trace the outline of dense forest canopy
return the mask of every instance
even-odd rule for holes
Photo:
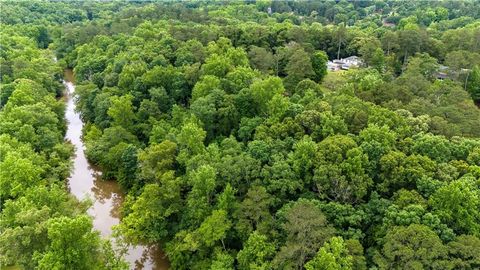
[[[73,69],[76,81],[76,104],[86,125],[83,131],[87,158],[102,169],[104,180],[116,180],[129,195],[122,209],[123,220],[116,230],[131,243],[158,243],[165,251],[173,269],[480,269],[480,109],[480,1],[339,1],[191,1],[180,2],[130,1],[1,1],[0,54],[0,207],[0,265],[16,265],[25,269],[126,269],[126,265],[109,242],[100,238],[86,212],[89,202],[79,202],[67,193],[65,180],[71,169],[72,146],[63,139],[66,130],[61,80],[63,68]],[[335,71],[327,70],[327,62],[358,55],[363,63],[357,68]]]

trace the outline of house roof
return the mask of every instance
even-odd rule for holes
[[[357,56],[352,56],[348,57],[341,60],[357,61],[361,61],[361,58]]]

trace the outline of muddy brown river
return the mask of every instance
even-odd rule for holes
[[[68,127],[65,139],[70,141],[75,147],[74,166],[72,173],[68,181],[70,192],[80,200],[87,198],[93,199],[93,206],[87,211],[93,218],[93,224],[95,229],[99,231],[104,238],[109,238],[112,233],[112,226],[119,224],[120,220],[119,210],[124,199],[124,194],[117,183],[114,181],[105,181],[101,179],[101,172],[97,169],[89,164],[84,153],[85,148],[81,138],[83,124],[79,114],[75,110],[75,104],[73,99],[73,95],[75,90],[73,75],[71,70],[66,70],[64,75],[65,79],[64,83],[66,88],[67,106],[65,116],[68,122]],[[131,269],[139,270],[141,269],[164,270],[169,269],[169,263],[164,254],[156,245],[148,246],[135,246],[131,245],[125,258],[130,264]]]

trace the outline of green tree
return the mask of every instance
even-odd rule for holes
[[[228,219],[227,214],[224,210],[214,210],[211,215],[206,218],[197,230],[196,232],[203,243],[208,247],[213,246],[217,241],[221,242],[224,249],[225,247],[224,240],[228,231],[231,227],[231,223]]]
[[[206,135],[206,133],[201,127],[194,123],[186,123],[181,129],[180,133],[177,136],[177,141],[180,148],[180,152],[179,154],[178,161],[186,162],[186,159],[194,155],[202,153],[205,149],[204,142]]]
[[[127,238],[135,242],[148,241],[158,241],[169,235],[170,225],[169,221],[178,213],[181,208],[182,202],[180,195],[181,187],[181,181],[173,176],[173,173],[168,173],[163,175],[158,184],[146,184],[141,194],[134,202],[130,209],[130,213],[122,219],[121,230]]]
[[[470,94],[471,94],[472,98],[476,103],[480,102],[480,66],[476,65],[472,70],[470,73],[466,87]]]
[[[364,249],[362,245],[358,240],[354,239],[349,239],[345,241],[345,245],[349,252],[349,253],[352,257],[352,269],[355,270],[365,270],[367,269],[367,265],[366,260],[364,254]]]
[[[263,80],[258,80],[254,81],[250,87],[251,94],[257,108],[260,113],[266,113],[268,101],[272,99],[275,94],[282,94],[285,90],[281,79],[277,77],[270,76]]]
[[[135,119],[135,115],[133,109],[132,103],[133,97],[132,95],[125,95],[120,97],[111,97],[111,106],[108,110],[108,115],[113,119],[113,125],[121,126],[122,127],[129,131],[132,131]]]
[[[391,151],[380,158],[379,164],[380,166],[380,172],[379,177],[381,182],[379,184],[379,190],[387,193],[391,193],[402,188],[413,188],[417,181],[425,177],[432,177],[435,169],[435,163],[427,157],[419,155],[414,155],[406,156],[403,152],[395,151]]]
[[[363,60],[367,65],[372,67],[376,69],[381,72],[383,71],[384,63],[385,62],[384,57],[384,53],[381,47],[380,41],[376,38],[367,38],[361,40],[358,51]]]
[[[48,238],[52,242],[44,254],[37,254],[36,260],[38,260],[38,269],[96,269],[97,264],[95,255],[98,251],[98,247],[100,239],[97,232],[92,231],[92,226],[91,219],[86,216],[79,216],[75,218],[62,217],[51,219],[48,225]]]
[[[192,188],[187,197],[187,204],[188,208],[185,212],[185,220],[189,226],[199,224],[211,212],[216,184],[216,172],[214,168],[209,165],[200,166],[197,170],[191,172],[187,181]]]
[[[207,96],[210,93],[215,89],[220,89],[220,81],[217,77],[210,75],[205,75],[201,80],[196,83],[192,91],[192,95],[191,102],[195,101],[196,100],[201,97]]]
[[[136,78],[141,76],[145,73],[146,69],[146,64],[142,61],[136,61],[131,63],[124,65],[119,76],[118,84],[119,88],[127,90],[133,88]],[[78,76],[77,66],[75,69],[76,76],[79,77]]]
[[[474,269],[480,266],[480,240],[478,237],[470,235],[459,235],[455,240],[448,243],[448,248],[449,256],[454,266],[454,269]]]
[[[41,180],[41,174],[43,173],[43,169],[27,158],[20,157],[14,152],[8,152],[0,163],[0,185],[1,189],[0,194],[0,198],[3,200],[13,197],[14,198],[24,193],[26,189],[38,185]]]
[[[131,188],[135,183],[138,166],[138,160],[137,151],[138,151],[137,147],[132,144],[128,144],[125,148],[120,157],[120,162],[118,172],[116,175],[116,179],[123,188],[127,190]]]
[[[417,29],[409,29],[405,28],[407,29],[401,30],[398,32],[399,50],[399,55],[403,56],[403,60],[404,66],[407,62],[408,57],[414,54],[420,50],[420,46],[422,45],[422,38],[419,30]]]
[[[340,59],[341,46],[345,44],[346,43],[347,31],[345,25],[346,24],[340,24],[335,28],[333,37],[337,46],[338,50],[337,51],[337,58],[335,59]]]
[[[271,232],[273,225],[273,218],[270,213],[269,210],[272,204],[272,199],[264,187],[258,186],[251,186],[249,189],[243,201],[241,202],[235,215],[238,219],[236,225],[236,229],[239,233],[242,239],[244,239],[254,231],[258,231],[258,233],[266,235]]]
[[[2,265],[18,264],[26,269],[33,269],[37,266],[37,262],[33,259],[33,255],[40,252],[44,252],[50,243],[48,236],[48,224],[50,219],[56,216],[73,216],[78,209],[78,202],[65,192],[62,186],[53,185],[50,187],[41,186],[39,182],[37,186],[24,190],[23,196],[17,198],[4,201],[2,208],[0,227],[0,244],[2,247],[2,254],[0,258]],[[17,152],[21,149],[17,148]]]
[[[449,264],[447,260],[447,249],[435,233],[426,226],[417,224],[413,224],[407,227],[394,227],[389,231],[384,240],[384,244],[381,250],[374,257],[375,264],[381,269],[423,269],[426,267],[432,267],[440,269],[448,268]]]
[[[273,263],[274,267],[294,269],[301,269],[306,261],[312,258],[318,249],[333,235],[335,230],[329,225],[325,217],[321,211],[315,204],[309,201],[300,200],[294,203],[290,207],[285,214],[286,221],[283,225],[287,238],[285,243],[275,257]]]
[[[305,265],[305,270],[351,270],[353,263],[353,257],[349,255],[349,252],[345,245],[343,238],[339,237],[333,237],[323,245],[312,260],[308,261]]]
[[[234,266],[234,257],[233,257],[228,253],[224,251],[219,251],[219,249],[218,248],[215,252],[215,256],[210,267],[210,270],[231,270],[235,269]]]
[[[410,73],[420,74],[422,75],[427,79],[431,81],[436,78],[435,77],[436,73],[438,69],[438,66],[437,59],[431,57],[427,54],[416,54],[415,57],[411,57],[408,61],[408,64],[405,72]]]
[[[318,51],[311,56],[312,67],[315,74],[313,79],[317,82],[321,82],[327,73],[327,66],[328,58],[327,54],[323,51]]]
[[[237,259],[239,264],[239,269],[243,269],[247,270],[254,269],[270,269],[270,261],[275,253],[275,247],[273,243],[269,243],[266,236],[254,231],[250,235],[244,245],[243,249],[239,251],[237,255]]]
[[[298,48],[300,49],[295,50],[288,60],[285,70],[287,74],[285,81],[287,89],[294,88],[302,79],[307,78],[313,78],[316,74],[312,65],[312,61],[309,55],[302,48]],[[315,61],[319,61],[316,58]],[[322,72],[320,69],[318,72]]]
[[[258,71],[253,70],[248,67],[237,67],[232,71],[227,74],[226,78],[223,82],[224,87],[226,92],[230,94],[236,94],[243,89],[249,87],[255,78],[259,76]]]
[[[366,195],[370,187],[373,183],[372,179],[368,176],[366,169],[369,167],[368,158],[352,139],[343,135],[337,135],[329,137],[318,144],[318,149],[317,156],[319,161],[316,166],[313,179],[320,197],[323,198],[329,198],[341,202],[352,202],[360,200]]]
[[[399,48],[398,43],[398,36],[397,32],[390,31],[386,31],[388,32],[385,32],[381,39],[382,45],[385,52],[386,50],[386,54],[389,55],[395,50]]]
[[[309,136],[305,136],[302,140],[297,141],[294,145],[294,150],[289,155],[289,159],[292,164],[292,167],[298,176],[299,179],[304,179],[305,183],[309,183],[312,179],[315,160],[317,149],[318,149],[317,144],[315,144]]]
[[[249,51],[248,54],[250,62],[251,67],[255,69],[257,69],[263,73],[268,74],[272,69],[275,63],[275,59],[273,54],[264,48],[263,47],[251,46]]]
[[[219,78],[223,78],[227,73],[233,69],[233,66],[229,59],[224,56],[216,55],[218,54],[213,54],[213,55],[206,59],[205,64],[202,65],[202,71],[204,75],[210,75],[215,76]]]
[[[158,144],[153,144],[138,153],[138,159],[140,170],[140,177],[147,181],[154,181],[161,178],[163,174],[167,173],[173,170],[174,168],[175,157],[177,149],[177,145],[175,143],[168,140],[165,140]]]
[[[323,92],[320,86],[320,85],[309,79],[304,79],[297,84],[294,90],[295,91],[289,91],[295,93],[293,94],[298,94],[299,96],[304,97],[307,95],[311,95],[312,94],[316,97],[323,97]]]
[[[480,232],[480,213],[478,210],[480,206],[480,201],[478,197],[479,191],[475,185],[467,180],[456,180],[447,185],[438,189],[430,198],[429,203],[433,209],[433,210],[440,218],[444,222],[460,234],[471,234],[478,235]]]

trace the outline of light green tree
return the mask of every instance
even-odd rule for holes
[[[353,259],[345,245],[343,238],[339,237],[333,237],[321,247],[314,258],[305,264],[305,270],[351,270],[353,265]]]
[[[254,231],[249,237],[245,243],[243,249],[239,251],[237,255],[237,259],[239,263],[239,269],[244,270],[255,270],[265,269],[265,270],[270,268],[270,261],[274,254],[275,250],[275,246],[273,243],[269,242],[266,236]]]

